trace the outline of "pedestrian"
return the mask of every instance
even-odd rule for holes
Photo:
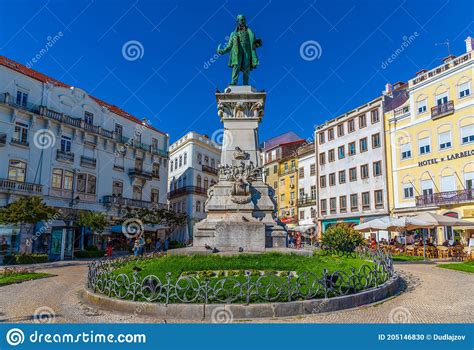
[[[170,239],[168,236],[165,240],[164,245],[164,250],[167,251],[169,247]]]
[[[140,256],[144,254],[145,246],[145,240],[143,236],[141,235],[139,239],[139,254]]]
[[[134,256],[136,257],[140,256],[139,255],[140,246],[138,238],[136,239],[135,239],[133,247]]]
[[[106,256],[110,258],[111,257],[112,257],[113,248],[112,239],[111,237],[108,237],[106,244]]]
[[[300,232],[298,231],[296,234],[296,247],[297,249],[301,249],[302,237]]]
[[[155,249],[156,252],[160,252],[162,249],[162,244],[161,239],[157,239]]]

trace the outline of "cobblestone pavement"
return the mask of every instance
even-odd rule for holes
[[[399,295],[379,304],[344,311],[293,318],[251,320],[238,322],[279,323],[385,323],[394,322],[445,323],[474,322],[474,299],[471,294],[474,287],[474,275],[463,272],[441,269],[432,264],[411,263],[409,264],[397,264],[396,269],[406,283],[406,289]],[[100,310],[81,301],[78,293],[84,286],[87,270],[87,262],[80,261],[62,262],[33,267],[38,271],[42,271],[57,275],[53,277],[0,287],[0,322],[38,322],[105,323],[150,322],[159,323],[164,322],[173,323],[173,320],[162,320],[140,316],[139,312],[135,315],[126,315]]]

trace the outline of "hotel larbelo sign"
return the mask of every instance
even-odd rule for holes
[[[447,161],[449,161],[461,158],[473,156],[474,154],[474,150],[469,150],[467,151],[459,152],[448,155],[445,157],[438,158],[434,158],[418,162],[418,166],[421,167],[428,165],[436,164],[440,162]]]

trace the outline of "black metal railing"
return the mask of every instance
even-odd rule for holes
[[[96,167],[97,162],[96,158],[87,157],[85,156],[81,156],[81,165],[89,166],[94,167]]]
[[[434,119],[438,118],[454,113],[454,102],[455,101],[451,100],[446,103],[438,105],[435,106],[431,108],[431,118]]]
[[[7,139],[7,134],[5,133],[0,133],[0,146],[2,146],[6,145]]]
[[[56,160],[61,160],[65,161],[74,162],[74,153],[70,152],[63,151],[61,150],[57,150],[56,156]]]
[[[29,142],[27,140],[15,138],[16,137],[12,137],[11,142],[13,144],[21,145],[23,146],[27,146],[27,147],[29,146]]]
[[[219,174],[218,173],[218,169],[210,166],[204,165],[202,165],[202,171],[205,172],[215,175]]]
[[[465,189],[463,190],[449,191],[423,195],[416,196],[416,206],[440,205],[451,204],[455,204],[463,202],[474,202],[474,189]]]
[[[106,206],[121,206],[125,207],[144,208],[150,209],[153,208],[166,208],[168,204],[159,203],[148,201],[135,199],[112,195],[108,195],[103,197],[102,203]]]
[[[150,179],[152,178],[152,173],[139,168],[130,168],[128,172],[129,176],[133,176],[145,178]]]
[[[298,205],[302,206],[309,205],[315,205],[316,203],[316,199],[315,197],[307,196],[308,195],[301,197],[298,200]]]
[[[190,193],[197,194],[207,194],[207,189],[203,187],[193,186],[183,186],[185,187],[178,188],[173,190],[168,193],[168,199],[170,199],[174,197],[186,194],[192,194]]]

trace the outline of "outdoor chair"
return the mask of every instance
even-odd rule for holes
[[[449,256],[449,248],[444,246],[438,246],[437,248],[438,252],[438,256],[440,259],[447,260]]]

